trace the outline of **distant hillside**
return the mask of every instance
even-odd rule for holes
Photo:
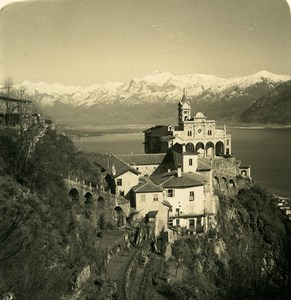
[[[258,100],[250,107],[244,111],[241,117],[241,121],[251,123],[255,122],[259,123],[276,124],[291,124],[291,80],[290,80],[280,85],[264,96]]]
[[[102,86],[96,84],[88,87],[64,86],[58,83],[50,85],[43,82],[35,83],[27,81],[13,87],[16,95],[18,90],[25,90],[28,97],[39,103],[43,111],[53,117],[56,121],[69,125],[86,125],[148,123],[176,123],[176,114],[177,102],[181,99],[183,89],[186,89],[187,98],[192,104],[193,114],[199,110],[203,111],[208,118],[224,121],[239,121],[244,110],[248,108],[263,96],[279,85],[291,79],[291,76],[276,75],[266,71],[262,71],[252,75],[227,79],[205,74],[174,75],[170,73],[157,71],[140,79],[133,79],[123,83],[115,83],[109,82]]]

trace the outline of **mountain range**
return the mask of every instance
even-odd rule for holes
[[[254,122],[265,123],[288,124],[291,124],[291,80],[290,80],[278,86],[272,90],[264,96],[258,100],[251,106],[244,111],[241,116],[241,121],[250,123]]]
[[[123,83],[109,82],[101,86],[96,84],[87,87],[73,86],[65,86],[59,83],[49,84],[42,82],[35,83],[26,81],[14,86],[14,90],[24,89],[28,97],[39,103],[43,111],[51,116],[57,121],[69,125],[83,125],[87,124],[96,125],[106,124],[169,123],[176,124],[176,108],[185,88],[187,97],[192,106],[193,112],[201,111],[209,118],[227,122],[286,123],[291,122],[289,117],[276,117],[277,103],[281,101],[280,92],[284,93],[284,103],[290,103],[291,88],[290,84],[291,76],[274,74],[266,71],[262,71],[252,75],[227,79],[210,75],[201,74],[175,75],[168,72],[155,71],[155,72],[140,79],[133,79]],[[287,114],[290,112],[280,108],[280,113]],[[264,107],[264,117],[260,116],[262,107]],[[284,89],[279,87],[285,85]],[[271,110],[271,115],[267,112]]]

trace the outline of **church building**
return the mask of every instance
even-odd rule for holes
[[[170,126],[164,126],[160,125],[152,127],[144,131],[145,136],[144,145],[145,153],[162,153],[167,152],[168,149],[177,143],[186,145],[186,149],[190,151],[197,151],[203,157],[213,158],[218,156],[231,155],[231,135],[227,134],[225,125],[223,128],[217,128],[215,120],[207,120],[207,119],[202,112],[198,112],[192,117],[192,109],[189,102],[186,97],[185,91],[184,89],[182,98],[178,104],[178,125],[176,126],[168,125]]]

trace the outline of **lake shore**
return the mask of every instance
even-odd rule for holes
[[[119,125],[109,125],[103,126],[105,125],[96,126],[88,125],[90,126],[70,127],[64,127],[64,132],[69,136],[73,138],[75,137],[79,138],[84,137],[94,137],[107,135],[114,134],[130,134],[141,133],[145,130],[156,125],[150,124],[123,124]],[[229,124],[225,123],[228,129],[247,129],[245,130],[252,129],[290,129],[291,125],[283,125],[249,124],[232,124],[234,123]],[[216,127],[222,126],[221,124]]]

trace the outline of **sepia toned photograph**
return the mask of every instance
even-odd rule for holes
[[[0,300],[259,300],[288,300],[291,296],[291,0],[0,0]]]

